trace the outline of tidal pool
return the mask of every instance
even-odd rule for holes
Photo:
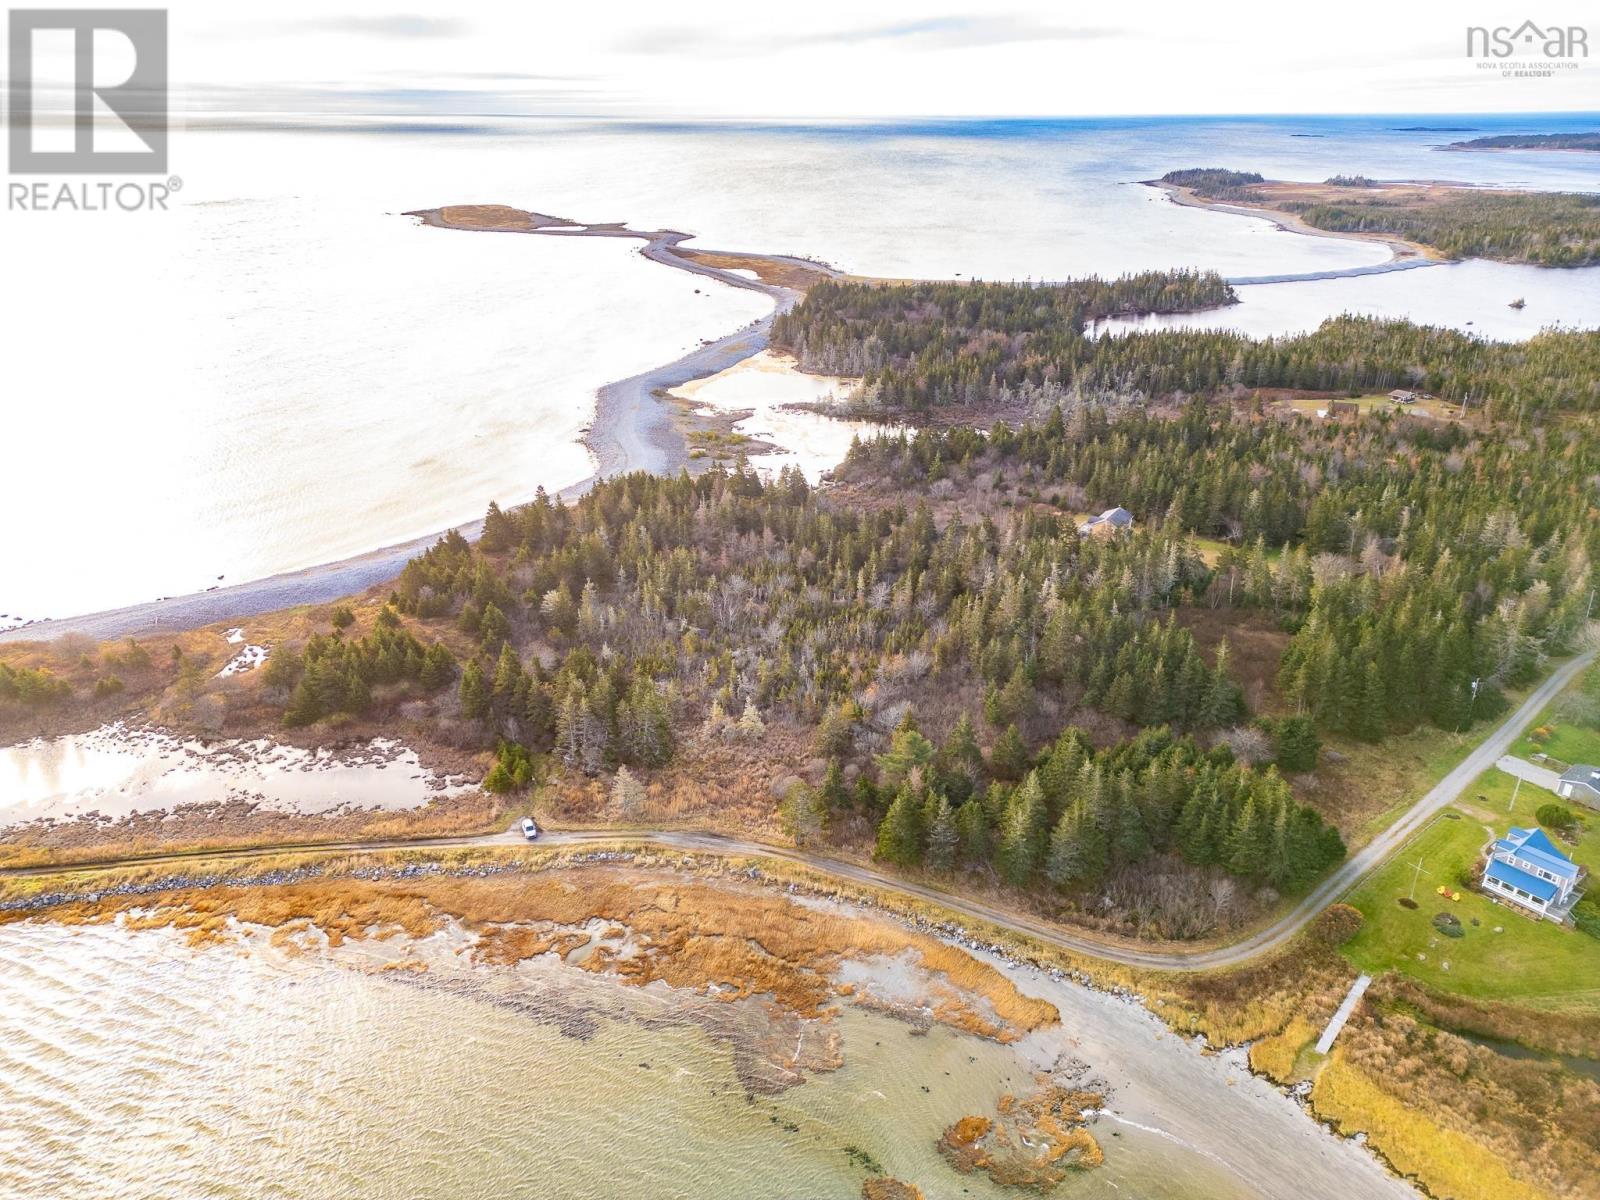
[[[855,437],[871,438],[896,429],[876,422],[840,419],[794,406],[847,400],[860,382],[856,379],[803,373],[790,355],[764,350],[716,374],[675,388],[671,394],[721,412],[742,411],[749,413],[734,424],[735,432],[776,445],[776,450],[750,459],[758,470],[774,474],[789,465],[797,466],[812,484],[843,461]]]
[[[389,739],[376,739],[352,751],[308,750],[263,739],[206,743],[153,729],[131,728],[117,722],[83,734],[37,739],[0,749],[0,827],[46,818],[69,820],[94,814],[111,819],[193,805],[245,800],[273,810],[303,814],[328,813],[366,808],[403,809],[469,790],[460,779],[440,777],[420,765],[415,752]]]

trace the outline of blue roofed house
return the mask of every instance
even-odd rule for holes
[[[1576,888],[1586,872],[1576,864],[1540,829],[1514,828],[1491,845],[1482,887],[1490,895],[1517,905],[1539,916],[1563,922],[1580,896]]]

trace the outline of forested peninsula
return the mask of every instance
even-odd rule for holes
[[[1482,189],[1431,183],[1386,183],[1358,175],[1337,175],[1320,184],[1266,180],[1258,173],[1218,168],[1195,168],[1170,171],[1155,182],[1201,202],[1255,208],[1291,217],[1314,229],[1340,234],[1400,239],[1441,257],[1478,258],[1551,267],[1576,267],[1600,263],[1600,196],[1589,193],[1535,192]]]

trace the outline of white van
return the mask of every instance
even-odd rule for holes
[[[540,835],[540,830],[533,818],[529,817],[522,819],[520,827],[522,833],[526,840],[531,841],[537,840]]]

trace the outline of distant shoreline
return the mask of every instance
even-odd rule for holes
[[[1215,201],[1199,196],[1193,189],[1159,180],[1141,180],[1140,185],[1156,188],[1166,194],[1173,202],[1182,206],[1269,221],[1278,230],[1308,236],[1379,244],[1388,248],[1392,256],[1388,262],[1363,266],[1312,272],[1266,276],[1228,278],[1227,282],[1234,285],[1244,285],[1322,280],[1381,274],[1447,264],[1451,261],[1428,247],[1389,235],[1374,233],[1323,230],[1308,224],[1295,215],[1272,209]]]
[[[645,241],[642,253],[649,260],[773,298],[774,313],[664,365],[599,388],[595,414],[582,439],[596,460],[592,475],[554,494],[563,502],[583,495],[601,479],[637,470],[669,475],[688,463],[688,448],[668,409],[654,394],[718,372],[764,349],[774,316],[795,306],[808,283],[842,274],[831,267],[797,258],[681,247],[694,235],[672,230],[638,231],[614,222],[594,225],[498,206],[447,206],[404,213],[433,228],[568,237],[630,238]],[[212,590],[159,599],[93,613],[35,621],[0,631],[0,643],[39,642],[74,633],[103,641],[148,633],[184,631],[302,605],[332,602],[393,580],[408,562],[451,531],[474,540],[482,530],[481,519],[342,559]],[[750,269],[757,279],[734,273]]]

